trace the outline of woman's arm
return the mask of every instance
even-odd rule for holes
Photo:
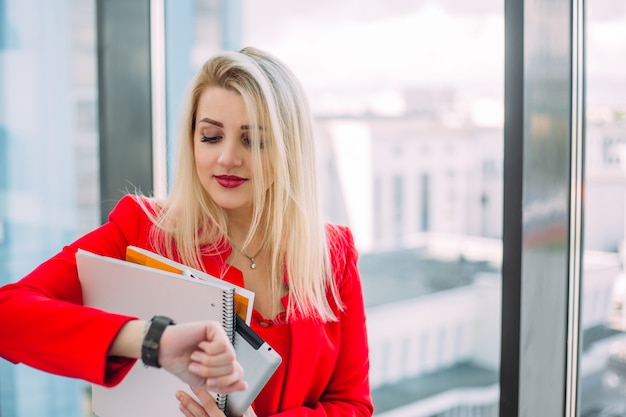
[[[78,275],[75,254],[79,247],[95,253],[123,259],[127,245],[133,244],[145,247],[149,244],[150,221],[132,197],[125,197],[118,203],[106,224],[84,236],[38,267],[20,281],[0,288],[0,311],[5,319],[0,321],[0,356],[14,363],[23,363],[46,372],[80,379],[106,386],[118,385],[141,355],[141,347],[144,335],[145,321],[123,315],[109,313],[82,305],[82,291]],[[220,324],[207,321],[167,327],[160,340],[159,361],[163,368],[190,384],[200,386],[207,384],[216,392],[227,393],[247,386],[241,379],[243,371],[235,359],[234,350]]]
[[[221,325],[217,322],[211,321],[180,324],[173,326],[167,326],[160,340],[158,363],[167,371],[175,375],[188,384],[199,387],[205,386],[214,392],[225,394],[246,388],[245,382],[241,379],[243,375],[243,369],[236,360],[234,349]],[[108,357],[121,357],[137,359],[141,358],[141,349],[147,323],[142,320],[131,320],[124,325],[114,340],[108,353]]]
[[[150,222],[133,197],[128,196],[121,199],[109,216],[108,222],[64,248],[55,256],[44,262],[19,281],[0,288],[0,311],[11,320],[0,320],[0,356],[14,363],[23,363],[46,372],[80,379],[107,386],[113,386],[120,382],[136,361],[130,357],[108,357],[108,350],[123,326],[135,318],[127,316],[107,313],[99,310],[83,306],[82,291],[78,275],[75,255],[78,247],[99,254],[122,259],[129,242],[139,243],[148,241]]]

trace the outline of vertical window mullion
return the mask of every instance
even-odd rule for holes
[[[583,104],[582,77],[582,3],[568,0],[505,0],[505,134],[502,331],[500,416],[575,416],[576,410],[581,253],[582,199],[582,108]]]

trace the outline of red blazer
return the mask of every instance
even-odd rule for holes
[[[136,361],[126,358],[107,358],[107,352],[119,329],[133,317],[107,313],[82,305],[81,287],[77,275],[75,252],[80,248],[99,254],[124,259],[127,245],[133,245],[153,250],[150,239],[151,222],[132,196],[124,196],[111,213],[108,222],[65,248],[55,256],[42,264],[20,281],[0,288],[0,310],[4,319],[0,321],[0,356],[14,363],[23,363],[44,371],[107,386],[117,385]],[[309,415],[330,416],[353,415],[370,416],[373,412],[369,382],[369,360],[362,289],[357,266],[357,254],[350,231],[344,227],[328,227],[329,243],[335,276],[339,284],[341,298],[346,308],[342,313],[333,305],[339,321],[322,323],[313,319],[295,319],[291,322],[291,352],[285,382],[280,391],[261,393],[273,397],[267,399],[281,415]],[[203,258],[208,272],[219,276],[232,249],[227,244],[224,253]],[[223,279],[241,283],[241,273],[234,268],[229,268]]]

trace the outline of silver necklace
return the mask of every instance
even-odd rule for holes
[[[233,243],[231,241],[231,244],[237,251],[250,260],[251,263],[250,266],[251,269],[255,269],[257,265],[256,264],[255,259],[260,253],[263,250],[264,244],[261,247],[257,252],[257,253],[252,256],[249,256]]]

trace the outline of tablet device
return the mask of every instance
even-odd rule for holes
[[[250,406],[256,397],[276,370],[282,361],[281,356],[237,315],[236,321],[234,345],[238,361],[244,369],[244,375],[243,379],[247,382],[248,388],[243,391],[236,391],[227,395],[225,413],[229,417],[241,417]]]

